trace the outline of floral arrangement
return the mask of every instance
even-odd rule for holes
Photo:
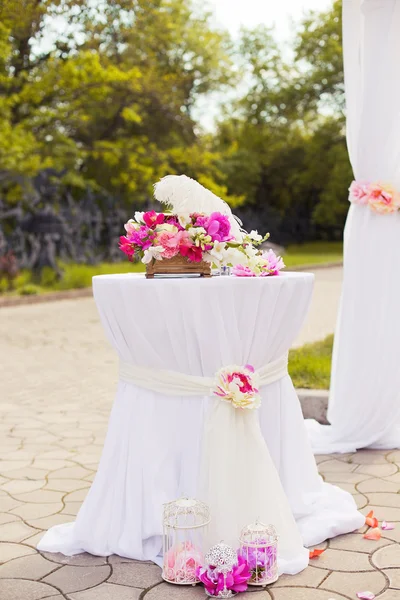
[[[391,186],[383,183],[372,183],[357,181],[353,181],[349,189],[349,201],[352,203],[362,205],[367,205],[375,212],[381,214],[388,214],[396,212],[400,210],[400,193]]]
[[[231,403],[234,408],[249,409],[254,409],[259,407],[261,403],[261,398],[257,387],[259,378],[251,364],[244,367],[232,366],[224,367],[217,372],[216,379],[216,386],[212,393],[225,401]]]
[[[198,583],[199,579],[197,577],[196,573],[199,567],[203,562],[203,557],[201,552],[191,541],[185,541],[177,544],[169,549],[164,558],[164,574],[166,579],[171,582],[180,583]]]
[[[245,592],[248,587],[248,582],[251,576],[250,570],[245,559],[239,555],[237,564],[233,566],[231,570],[226,574],[221,572],[214,565],[210,565],[206,568],[200,566],[197,571],[197,577],[203,584],[208,595],[212,597],[217,597],[222,595],[225,590],[235,593]]]
[[[262,255],[257,247],[270,236],[260,236],[257,231],[242,233],[239,240],[234,236],[229,218],[218,211],[208,215],[193,212],[188,217],[150,211],[148,212],[136,212],[134,217],[125,224],[126,235],[120,237],[120,248],[131,261],[135,258],[147,264],[154,260],[170,259],[179,255],[191,262],[209,262],[218,266],[229,265],[234,267],[233,275],[248,277],[275,275],[285,266],[281,258],[276,256],[272,250]]]
[[[249,583],[266,583],[276,579],[277,559],[277,545],[269,545],[267,539],[260,539],[255,541],[256,546],[250,547],[242,546],[238,552],[238,556],[245,560],[251,572]]]

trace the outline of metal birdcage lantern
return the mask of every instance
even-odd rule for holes
[[[163,522],[163,567],[162,576],[164,580],[170,583],[180,585],[196,585],[199,581],[197,574],[197,569],[202,566],[204,558],[204,550],[207,528],[210,521],[210,511],[207,505],[197,500],[184,497],[164,505]]]
[[[239,554],[245,559],[251,572],[251,577],[248,583],[254,586],[265,586],[276,582],[278,578],[277,549],[278,545],[278,538],[276,530],[272,525],[265,525],[257,521],[257,522],[244,528],[241,533]]]

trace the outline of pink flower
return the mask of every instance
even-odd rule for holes
[[[169,225],[173,225],[178,228],[177,229],[181,231],[184,230],[184,229],[179,222],[178,218],[174,215],[164,215],[165,217],[164,223],[171,224]]]
[[[265,260],[266,260],[266,264],[262,271],[261,276],[275,275],[279,275],[280,271],[285,268],[285,264],[282,258],[276,255],[274,251],[271,249],[267,252],[262,255]]]
[[[233,275],[239,277],[254,277],[257,275],[247,266],[241,265],[237,265],[233,267],[232,272]]]
[[[261,400],[257,386],[259,381],[259,377],[252,366],[247,365],[243,368],[236,366],[225,367],[219,370],[216,375],[216,383],[214,391],[215,395],[221,398],[225,401],[231,403],[234,408],[249,409],[254,409],[260,406]]]
[[[165,215],[162,213],[157,213],[154,211],[148,211],[143,214],[143,220],[145,223],[149,228],[153,228],[160,224],[163,224],[165,220]]]
[[[226,579],[222,573],[218,573],[216,569],[211,566],[208,569],[202,568],[197,569],[197,577],[203,584],[210,595],[217,597],[226,585],[226,589],[237,593],[246,591],[248,586],[247,584],[251,576],[250,570],[244,558],[238,556],[238,564],[233,567],[232,571],[227,574]]]
[[[175,232],[163,231],[158,235],[157,240],[157,244],[163,247],[164,249],[162,253],[163,258],[167,258],[168,259],[178,255],[180,246],[185,241],[187,237],[187,233],[183,231]]]
[[[129,260],[132,260],[135,250],[135,248],[131,241],[125,236],[120,236],[119,241],[119,246],[120,250],[126,254],[127,257],[128,255]]]
[[[157,233],[144,224],[137,229],[130,232],[127,237],[130,243],[136,246],[142,250],[145,250],[152,246]]]
[[[349,191],[349,201],[357,204],[364,205],[368,204],[368,189],[369,185],[367,182],[363,182],[353,181],[350,186]]]
[[[202,553],[189,541],[184,543],[180,543],[172,547],[167,553],[164,558],[164,569],[168,580],[179,582],[197,582],[197,577],[196,573],[203,560]]]
[[[207,221],[203,226],[206,230],[208,235],[210,235],[213,241],[217,241],[221,242],[228,241],[232,239],[230,222],[228,217],[218,212],[213,212],[209,217]]]
[[[180,254],[186,257],[189,261],[194,262],[201,262],[203,257],[203,252],[201,248],[196,246],[190,242],[189,244],[185,241],[180,247]]]
[[[368,200],[370,208],[375,212],[382,214],[386,214],[396,212],[400,207],[400,196],[395,189],[388,185],[384,185],[379,183],[369,185],[368,190]]]

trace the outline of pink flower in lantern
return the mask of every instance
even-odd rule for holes
[[[192,542],[187,541],[178,544],[170,549],[165,556],[164,563],[168,570],[167,576],[170,581],[181,582],[197,582],[197,577],[196,573],[203,560],[203,556],[199,549],[194,546]]]
[[[259,379],[258,375],[254,372],[254,368],[249,364],[244,367],[233,366],[223,368],[219,370],[216,376],[216,385],[214,394],[223,400],[232,404],[234,408],[251,409],[260,407],[261,399],[257,386]]]

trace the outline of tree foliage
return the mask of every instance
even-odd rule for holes
[[[334,0],[331,11],[310,13],[302,20],[293,43],[293,60],[283,54],[271,31],[263,26],[243,31],[236,45],[227,34],[216,29],[211,18],[198,0],[0,0],[0,170],[30,177],[47,168],[64,172],[65,184],[78,191],[89,186],[107,192],[128,205],[148,201],[154,181],[169,173],[187,173],[239,208],[248,223],[271,231],[277,239],[302,241],[316,236],[339,237],[347,210],[346,192],[351,175],[345,144],[343,74],[341,43],[341,0]],[[225,103],[215,132],[203,135],[193,116],[198,99],[215,91],[230,92]],[[11,202],[15,196],[15,186],[3,191]]]

